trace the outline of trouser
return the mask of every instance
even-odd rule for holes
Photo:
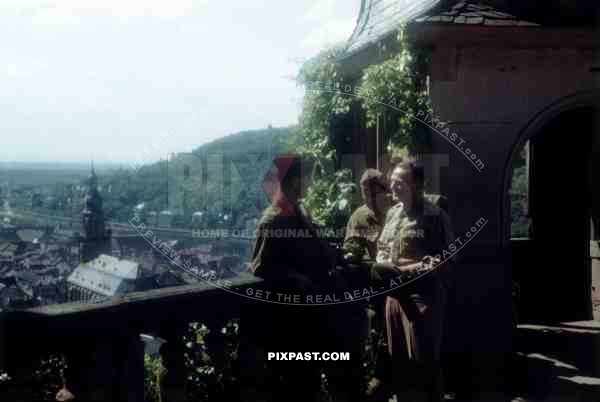
[[[392,386],[396,393],[403,395],[400,399],[407,400],[414,399],[418,400],[439,401],[442,396],[442,383],[440,349],[442,339],[443,319],[443,311],[446,299],[445,290],[436,273],[434,272],[405,286],[401,287],[386,299],[385,313],[388,348],[390,359],[389,363],[392,373]],[[375,265],[376,278],[380,280],[388,280],[399,275],[393,267]]]

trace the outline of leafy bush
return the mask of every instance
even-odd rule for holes
[[[147,402],[161,402],[160,381],[165,372],[165,370],[162,364],[162,359],[159,357],[154,357],[148,354],[144,354],[144,378],[145,400]]]
[[[235,394],[239,388],[235,367],[239,342],[238,320],[230,320],[220,331],[220,344],[224,349],[219,351],[215,346],[207,344],[207,338],[211,330],[202,323],[190,323],[188,332],[184,337],[186,349],[185,360],[188,370],[187,387],[190,400],[212,401],[229,400],[228,395]]]
[[[419,121],[419,112],[431,114],[431,106],[428,95],[426,66],[429,62],[426,52],[412,48],[406,40],[401,28],[396,38],[393,51],[388,52],[389,56],[381,63],[369,66],[363,72],[360,90],[360,101],[367,118],[367,126],[375,127],[379,118],[386,118],[386,129],[391,131],[389,135],[388,151],[392,151],[393,147],[404,147],[415,148],[421,143],[426,143],[428,138],[422,138],[425,131],[417,129],[425,124]],[[381,49],[382,53],[387,50]]]
[[[408,148],[424,151],[429,143],[428,133],[417,118],[419,111],[430,114],[431,108],[428,97],[427,72],[428,57],[426,52],[417,51],[409,46],[403,35],[404,29],[400,27],[396,42],[391,50],[380,48],[381,53],[385,55],[383,62],[367,67],[362,73],[359,87],[353,87],[353,91],[341,90],[348,86],[339,63],[343,49],[335,48],[326,50],[303,65],[298,75],[298,81],[306,84],[307,89],[304,96],[299,125],[292,138],[291,146],[297,152],[315,157],[322,161],[335,161],[335,149],[332,143],[331,132],[332,121],[349,113],[352,103],[356,104],[364,110],[367,118],[367,126],[374,127],[382,116],[390,133],[387,146],[389,153]],[[349,195],[354,191],[351,186],[355,181],[348,171],[334,173],[334,167],[328,166],[321,178],[316,178],[305,201],[317,223],[327,225],[340,226],[340,215],[350,216],[346,209],[355,206]]]
[[[299,124],[291,145],[299,153],[319,158],[332,159],[334,155],[334,149],[329,138],[330,128],[332,120],[335,116],[343,115],[349,112],[352,98],[340,91],[340,87],[343,83],[344,78],[339,69],[338,60],[343,53],[341,48],[331,48],[323,51],[318,55],[304,64],[300,69],[297,79],[300,83],[306,84],[307,88],[303,100]],[[312,89],[311,83],[323,83],[322,89]]]
[[[352,175],[350,171],[345,169],[326,176],[315,177],[304,200],[305,204],[311,213],[314,222],[329,228],[336,227],[340,227],[340,223],[344,223],[358,202],[357,188],[352,179]]]

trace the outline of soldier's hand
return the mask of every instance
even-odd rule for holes
[[[67,401],[71,401],[75,399],[75,396],[65,387],[61,388],[56,395],[55,399],[60,402]]]
[[[422,266],[421,262],[406,262],[404,263],[396,266],[396,267],[400,272],[408,274],[412,274],[417,273],[422,270]]]

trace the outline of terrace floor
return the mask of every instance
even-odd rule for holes
[[[512,401],[577,402],[593,402],[600,401],[600,321],[585,321],[581,322],[568,322],[555,325],[520,325],[517,330],[515,342],[515,369],[513,382],[517,397]]]

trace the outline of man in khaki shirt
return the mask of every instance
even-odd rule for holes
[[[448,279],[452,245],[454,240],[448,214],[432,202],[432,197],[423,195],[421,170],[413,163],[406,161],[397,165],[392,172],[390,187],[397,204],[388,211],[385,224],[377,243],[377,261],[372,270],[373,283],[389,289],[391,281],[403,276],[414,280],[390,292],[386,300],[386,316],[387,338],[393,376],[392,387],[406,399],[409,395],[417,400],[440,401],[442,396],[440,349],[442,333],[443,312],[446,296],[444,281]],[[439,258],[441,263],[432,271],[424,270],[423,260],[435,260]]]
[[[354,211],[347,224],[344,243],[344,250],[348,259],[353,262],[360,262],[364,259],[375,260],[377,252],[376,246],[379,235],[385,222],[385,215],[391,204],[389,196],[389,191],[383,174],[379,171],[375,169],[367,169],[361,177],[360,183],[361,193],[364,204]]]
[[[368,279],[369,269],[367,263],[374,262],[377,252],[376,246],[377,240],[385,222],[385,214],[391,204],[390,195],[384,175],[376,169],[367,169],[361,177],[360,182],[361,194],[364,204],[355,210],[347,223],[343,248],[346,260],[357,267],[364,273],[359,275],[360,279],[350,286],[353,290],[363,286]],[[340,326],[348,334],[348,338],[352,339],[353,349],[362,350],[362,344],[373,326],[384,327],[383,320],[369,322],[368,317],[377,318],[383,317],[383,306],[380,302],[376,307],[377,312],[374,316],[372,309],[366,309],[365,303],[360,303],[345,304],[346,308],[353,310],[352,318]],[[377,366],[383,368],[387,365],[378,362]],[[358,399],[362,401],[362,395],[357,394]]]

